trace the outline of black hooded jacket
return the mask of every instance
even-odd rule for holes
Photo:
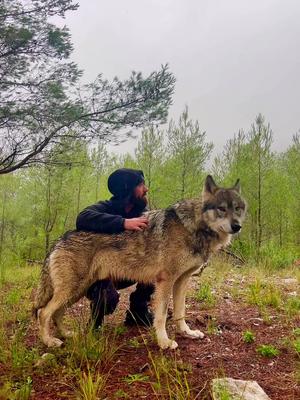
[[[84,231],[102,233],[119,233],[124,231],[124,219],[139,217],[146,208],[142,209],[139,207],[135,207],[128,213],[126,213],[125,208],[126,201],[123,199],[118,199],[113,196],[110,200],[102,201],[87,207],[78,215],[76,222],[76,227],[78,231]]]

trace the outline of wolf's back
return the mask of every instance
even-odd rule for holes
[[[39,284],[35,298],[33,310],[33,315],[34,313],[35,318],[37,318],[38,310],[46,305],[52,297],[53,295],[53,287],[49,271],[49,254],[45,259],[41,273],[41,275]]]

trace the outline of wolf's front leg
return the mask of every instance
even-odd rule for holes
[[[172,349],[176,349],[178,346],[177,342],[169,338],[166,331],[166,325],[167,313],[168,305],[172,289],[173,284],[165,280],[157,283],[155,293],[154,318],[154,325],[156,333],[158,344],[160,348],[165,349],[169,348]]]
[[[193,339],[199,338],[201,339],[205,336],[200,330],[193,330],[189,328],[185,321],[185,304],[186,290],[188,282],[190,275],[186,273],[177,279],[174,285],[173,290],[174,315],[174,320],[176,324],[176,330],[180,333]]]

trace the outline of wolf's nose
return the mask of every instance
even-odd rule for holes
[[[232,223],[231,228],[234,234],[235,233],[236,233],[240,231],[241,227],[241,225],[237,224],[233,224]]]

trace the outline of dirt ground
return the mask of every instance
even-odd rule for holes
[[[116,340],[120,346],[112,362],[108,362],[104,369],[110,375],[100,399],[115,399],[119,398],[140,399],[172,398],[177,399],[211,399],[211,390],[210,383],[213,378],[224,377],[257,381],[272,400],[300,400],[299,356],[286,343],[295,327],[300,327],[300,315],[288,320],[281,309],[269,309],[268,318],[263,318],[257,306],[250,305],[243,301],[232,297],[228,292],[233,283],[225,280],[221,295],[215,305],[206,308],[192,296],[188,296],[186,318],[190,326],[202,330],[205,334],[204,340],[196,340],[175,336],[180,347],[174,351],[159,351],[153,339],[153,334],[145,328],[121,328],[128,302],[128,296],[132,288],[121,291],[121,298],[117,311],[111,316],[107,317],[106,323],[121,330]],[[65,366],[60,368],[47,369],[43,374],[33,369],[31,373],[32,383],[31,399],[42,400],[74,398],[70,383],[73,383],[73,377],[64,370]],[[187,379],[190,392],[184,397],[157,394],[152,383],[155,379],[155,371],[148,354],[154,356],[163,355],[170,359]],[[29,328],[24,339],[27,347],[37,347],[40,355],[49,351],[41,343],[38,337],[36,326],[33,322]],[[89,305],[85,299],[74,305],[68,316],[75,319],[78,315],[89,315]],[[257,351],[257,347],[263,344],[272,344],[281,352],[278,356],[270,358],[261,356]],[[253,343],[245,343],[242,333],[250,329],[256,338]],[[0,364],[0,380],[10,373],[9,366]],[[190,293],[196,290],[198,283],[196,277],[191,284]],[[174,336],[174,327],[170,318],[168,322],[168,331]]]

